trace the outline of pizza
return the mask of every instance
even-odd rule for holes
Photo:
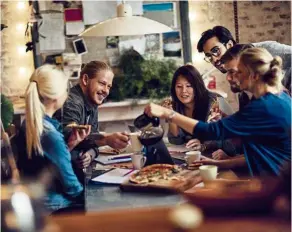
[[[176,165],[164,164],[155,164],[143,168],[138,172],[131,175],[129,179],[131,183],[140,184],[145,184],[149,183],[158,182],[162,184],[165,184],[170,181],[177,180],[179,180],[177,181],[184,179],[182,178],[184,177],[176,175],[182,170],[182,168]]]
[[[69,124],[65,127],[70,128],[71,128],[74,129],[72,128],[79,129],[87,129],[91,126],[89,125],[80,125],[75,122],[73,122]]]

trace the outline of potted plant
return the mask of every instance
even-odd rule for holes
[[[5,130],[6,132],[9,127],[9,126],[12,122],[13,118],[14,110],[12,102],[5,96],[2,93],[1,95],[1,120],[3,124]]]
[[[111,92],[109,96],[108,100],[115,101],[120,101],[126,99],[133,99],[134,101],[138,99],[161,99],[165,97],[170,95],[171,82],[173,75],[177,68],[176,62],[172,60],[145,59],[137,52],[134,50],[129,50],[120,57],[119,66],[120,73],[116,75]]]

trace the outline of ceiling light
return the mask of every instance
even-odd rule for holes
[[[90,27],[80,34],[79,36],[89,37],[90,36],[118,36],[133,35],[137,35],[157,33],[161,33],[168,32],[172,31],[172,28],[153,20],[140,16],[132,16],[132,7],[128,4],[122,3],[117,6],[117,17],[112,18],[98,23]]]

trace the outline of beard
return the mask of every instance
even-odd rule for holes
[[[242,91],[240,87],[239,82],[233,81],[229,81],[231,91],[234,93],[237,93]]]
[[[235,86],[230,86],[231,91],[234,93],[242,92],[243,91],[239,88],[241,87]]]

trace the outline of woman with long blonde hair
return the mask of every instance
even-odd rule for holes
[[[34,71],[30,79],[25,95],[25,120],[19,134],[18,142],[24,153],[19,155],[18,166],[22,175],[29,178],[35,178],[44,171],[49,171],[53,176],[52,184],[48,187],[45,202],[48,209],[52,211],[58,210],[62,208],[70,207],[77,202],[81,202],[82,198],[83,188],[73,171],[71,161],[71,156],[69,150],[73,149],[79,143],[90,133],[90,129],[80,131],[74,130],[71,135],[66,145],[62,133],[60,133],[60,126],[59,122],[52,118],[53,114],[62,107],[67,97],[67,90],[68,78],[56,66],[48,65],[43,65]]]
[[[280,57],[274,57],[266,50],[262,48],[249,48],[241,54],[238,67],[238,71],[236,75],[241,90],[246,90],[252,93],[255,99],[236,113],[228,117],[213,123],[208,124],[198,120],[194,120],[170,110],[154,104],[150,104],[145,108],[145,112],[150,116],[154,116],[168,119],[182,128],[200,139],[212,140],[219,139],[226,139],[236,137],[240,137],[243,142],[244,157],[227,160],[224,167],[230,168],[230,164],[235,165],[242,165],[247,164],[251,175],[280,175],[281,168],[286,164],[291,162],[291,97],[282,91],[279,84],[282,77],[281,66],[282,62]],[[218,161],[210,160],[204,160],[199,163],[219,165]]]

